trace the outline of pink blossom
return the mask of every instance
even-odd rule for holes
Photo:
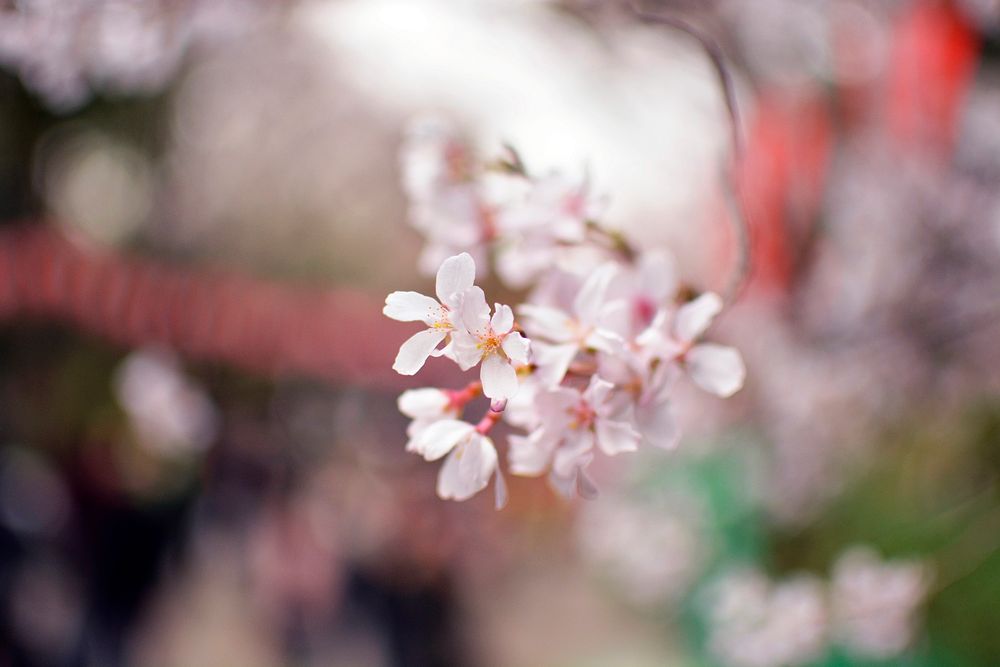
[[[722,299],[717,294],[708,292],[685,304],[672,313],[665,309],[660,311],[649,328],[638,337],[639,344],[643,346],[650,357],[681,362],[688,374],[699,387],[721,397],[731,396],[741,388],[745,379],[746,371],[741,355],[733,348],[711,343],[696,343],[723,307]]]
[[[461,304],[466,291],[472,288],[475,277],[475,263],[470,255],[464,253],[447,259],[442,263],[437,273],[436,286],[437,300],[416,292],[394,292],[387,296],[383,313],[388,317],[400,321],[423,321],[429,328],[415,334],[402,345],[392,368],[402,375],[413,375],[422,368],[428,357],[438,351],[440,343],[452,334],[456,327],[455,314]]]
[[[496,304],[492,317],[483,292],[479,287],[473,287],[464,296],[461,312],[461,326],[454,335],[454,359],[464,371],[481,363],[481,378],[484,396],[498,400],[506,400],[518,392],[517,365],[528,364],[529,341],[514,329],[514,314],[509,306]]]

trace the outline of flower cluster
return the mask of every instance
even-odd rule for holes
[[[447,125],[429,121],[418,124],[409,135],[403,154],[403,174],[412,223],[428,239],[420,261],[423,270],[437,270],[436,299],[414,292],[394,292],[387,297],[384,315],[400,321],[420,321],[427,327],[403,343],[393,368],[403,375],[416,374],[429,356],[445,356],[465,371],[480,365],[480,380],[461,390],[430,388],[407,391],[399,399],[400,410],[412,419],[407,449],[433,460],[449,455],[439,475],[438,495],[462,501],[483,489],[499,469],[496,448],[488,433],[501,421],[517,431],[508,436],[507,464],[511,474],[548,477],[557,489],[590,497],[597,491],[584,471],[597,455],[614,456],[647,445],[671,450],[680,438],[672,411],[671,392],[679,377],[687,375],[694,384],[723,398],[741,389],[746,369],[737,350],[699,340],[724,306],[721,297],[708,291],[695,297],[678,282],[670,256],[660,251],[639,251],[620,233],[600,225],[601,200],[591,194],[586,178],[577,182],[559,175],[532,177],[512,148],[497,161],[478,164],[469,149]],[[530,289],[526,300],[515,308],[496,303],[491,312],[482,289],[475,285],[476,268],[489,260],[498,279],[510,290]],[[461,418],[466,406],[480,393],[492,400],[486,415],[476,424]],[[505,500],[503,477],[497,473],[498,505]]]
[[[926,596],[931,578],[928,567],[918,562],[884,561],[868,547],[853,547],[837,558],[830,583],[810,575],[801,575],[774,582],[757,569],[732,572],[715,582],[708,595],[709,648],[721,664],[731,667],[786,667],[814,662],[835,645],[860,658],[886,660],[900,655],[914,640],[918,609]]]
[[[628,602],[651,609],[666,602],[679,603],[702,573],[711,553],[711,543],[705,534],[705,510],[695,498],[686,493],[672,492],[668,496],[648,499],[639,499],[623,494],[605,494],[599,503],[590,503],[579,513],[576,530],[580,553]]]
[[[808,575],[801,575],[773,583],[759,570],[746,570],[731,573],[716,582],[710,594],[708,649],[720,663],[729,667],[782,667],[809,663],[822,656],[825,648],[828,619],[821,579]]]

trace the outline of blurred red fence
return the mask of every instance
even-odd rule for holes
[[[146,258],[129,257],[73,241],[49,226],[31,225],[0,230],[0,318],[61,323],[129,347],[153,343],[166,345],[191,358],[227,363],[249,371],[275,375],[299,375],[374,388],[395,389],[407,383],[391,370],[392,360],[404,333],[384,326],[380,299],[353,289],[321,289],[279,284],[230,272],[185,268]],[[445,368],[431,365],[421,379],[432,383],[444,380]]]

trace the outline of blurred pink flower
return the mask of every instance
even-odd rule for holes
[[[918,562],[882,561],[874,550],[866,547],[855,547],[840,556],[834,566],[832,586],[832,604],[836,635],[851,651],[859,655],[876,659],[887,659],[896,656],[911,644],[916,634],[917,612],[927,593],[930,582],[930,574],[927,567]]]

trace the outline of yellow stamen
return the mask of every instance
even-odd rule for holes
[[[502,346],[502,342],[501,337],[491,332],[489,333],[478,337],[477,349],[482,350],[483,354],[486,355],[494,353],[500,350]]]

